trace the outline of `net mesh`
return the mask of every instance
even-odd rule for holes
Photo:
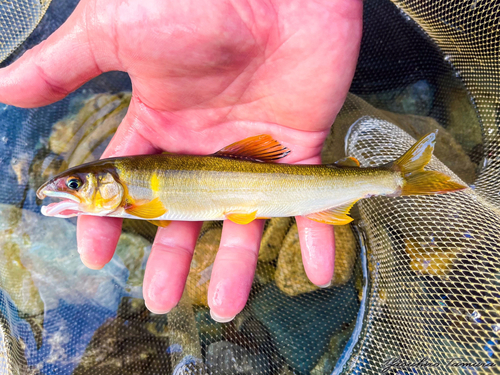
[[[365,0],[364,4],[364,30],[359,62],[349,96],[335,122],[321,155],[326,164],[348,155],[356,157],[363,167],[377,165],[396,159],[420,136],[439,128],[435,155],[429,166],[472,186],[468,190],[450,195],[368,199],[357,204],[352,212],[356,219],[352,226],[335,227],[337,252],[332,287],[320,290],[308,281],[302,265],[297,230],[292,218],[275,218],[266,222],[254,283],[247,307],[228,325],[211,320],[206,297],[212,267],[221,234],[221,223],[205,223],[197,243],[186,289],[179,305],[167,315],[154,315],[145,308],[141,290],[144,267],[157,228],[143,221],[126,221],[115,256],[102,271],[90,271],[81,264],[76,248],[75,221],[42,217],[34,190],[48,178],[67,167],[98,158],[125,114],[130,98],[130,81],[124,73],[109,73],[99,76],[63,100],[47,107],[26,110],[0,105],[0,319],[0,374],[291,374],[374,373],[453,373],[499,373],[500,291],[499,245],[500,241],[499,148],[499,1],[416,0],[412,1]],[[0,5],[1,50],[5,65],[52,33],[75,8],[77,0],[55,0],[48,2],[2,1]],[[46,9],[47,13],[29,38],[25,40]]]
[[[45,13],[50,4],[50,0],[4,0],[0,2],[0,62],[2,61],[14,51],[30,34],[38,24]]]

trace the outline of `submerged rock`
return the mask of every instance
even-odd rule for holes
[[[331,339],[327,349],[316,365],[311,372],[310,375],[328,375],[332,374],[338,360],[343,352],[344,349],[352,334],[355,325],[355,321],[349,325],[346,325],[342,330],[334,335]]]
[[[446,276],[453,268],[454,262],[456,262],[459,254],[463,252],[460,248],[451,248],[433,243],[431,244],[421,243],[413,238],[407,238],[405,241],[405,250],[411,259],[410,264],[411,269],[418,275]]]
[[[267,221],[265,226],[258,257],[258,260],[262,262],[271,262],[277,258],[286,235],[293,223],[293,219],[288,217],[272,218]]]
[[[310,282],[306,274],[303,265],[297,227],[295,223],[286,236],[281,249],[278,260],[275,277],[275,282],[279,289],[288,295],[293,296],[320,289],[317,286]],[[335,226],[335,270],[332,282],[333,286],[341,285],[347,282],[351,278],[357,254],[356,241],[349,225],[343,226]]]
[[[209,346],[213,342],[221,341],[229,325],[224,323],[219,323],[213,320],[210,315],[210,311],[208,308],[200,307],[196,307],[195,318],[196,322],[197,330],[199,334],[201,344],[204,348]]]
[[[74,115],[66,118],[54,124],[49,140],[49,149],[56,154],[63,156],[65,162],[61,167],[63,170],[80,164],[98,159],[114,134],[126,114],[131,98],[131,93],[119,93],[117,94],[97,94],[85,100],[82,104],[82,108]]]
[[[225,341],[221,341],[212,344],[209,346],[206,357],[206,361],[212,375],[247,375],[260,374],[264,375],[269,374],[270,365],[268,356],[261,354],[253,354],[238,345]]]
[[[283,293],[274,284],[269,284],[250,301],[250,307],[255,317],[264,324],[274,341],[274,345],[290,367],[300,374],[305,374],[312,370],[324,352],[334,334],[342,331],[344,325],[351,323],[356,317],[359,307],[357,292],[352,281],[346,284],[328,289],[320,290],[294,297],[290,297]]]
[[[209,373],[207,367],[201,359],[187,356],[175,367],[173,371],[173,375],[208,375]]]
[[[22,249],[26,246],[32,245],[28,235],[18,238],[18,233],[7,225],[10,221],[16,227],[21,219],[20,215],[21,211],[15,208],[7,206],[2,208],[0,205],[0,262],[1,266],[0,279],[0,284],[3,290],[7,292],[14,302],[18,309],[21,315],[30,316],[42,315],[44,310],[44,305],[34,281],[30,272],[21,261]]]
[[[273,281],[275,277],[276,267],[273,263],[258,261],[255,273],[254,280],[261,284],[261,285],[265,285]]]
[[[427,80],[420,80],[400,89],[383,91],[368,95],[363,95],[362,97],[373,106],[396,113],[418,115],[425,116],[429,115],[433,105],[435,89]]]
[[[186,288],[188,294],[194,304],[204,306],[208,306],[207,295],[213,265],[219,246],[222,230],[222,226],[216,222],[206,222],[203,227],[195,248],[190,270],[187,281]]]
[[[36,345],[28,346],[27,355],[33,363],[38,363],[42,366],[48,366],[55,371],[62,368],[73,368],[95,330],[108,316],[116,311],[119,302],[124,294],[142,296],[141,285],[143,263],[150,250],[150,244],[140,236],[123,233],[117,247],[117,254],[102,270],[96,271],[86,268],[80,261],[76,244],[76,227],[67,220],[47,217],[8,205],[0,205],[0,255],[9,263],[3,263],[1,274],[9,276],[9,280],[2,282],[2,287],[13,299],[19,310],[20,316],[26,318],[31,325]],[[80,310],[84,306],[88,312],[76,322],[70,323],[69,319]]]
[[[146,308],[142,300],[127,299],[122,300],[116,317],[108,319],[102,326],[97,329],[84,354],[73,374],[78,375],[89,375],[99,373],[114,375],[141,374],[165,374],[173,372],[168,354],[169,342],[168,335],[159,334],[158,332],[163,332],[167,324],[167,319],[165,315],[160,316],[150,313]],[[149,329],[152,325],[156,328],[156,332]]]
[[[168,324],[169,350],[171,367],[175,369],[173,373],[178,373],[186,371],[190,366],[194,369],[202,370],[203,363],[202,359],[200,340],[192,305],[186,291],[176,307],[167,314]]]

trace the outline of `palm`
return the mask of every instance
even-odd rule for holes
[[[28,53],[16,63],[0,72],[0,102],[23,106],[40,106],[57,100],[102,71],[119,70],[128,72],[131,77],[134,95],[126,117],[105,153],[105,157],[166,151],[196,154],[209,154],[230,143],[255,134],[269,133],[294,151],[286,162],[318,162],[322,144],[345,97],[353,74],[359,46],[361,19],[361,0],[343,0],[319,2],[304,1],[291,5],[281,1],[267,2],[262,0],[207,3],[203,1],[169,2],[162,0],[121,1],[83,0],[68,21],[45,42]],[[220,249],[212,275],[209,303],[216,316],[229,317],[240,311],[246,300],[255,265],[262,223],[256,222],[245,227],[226,222]],[[176,304],[182,291],[199,227],[199,223],[174,223],[159,230],[145,277],[145,300],[154,311],[166,311]],[[333,272],[332,229],[300,218],[304,266],[312,281],[318,284],[326,284]],[[120,220],[82,216],[79,221],[79,250],[85,263],[100,268],[111,258],[119,233]]]

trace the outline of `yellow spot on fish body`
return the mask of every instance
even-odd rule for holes
[[[160,180],[156,172],[152,175],[150,182],[151,189],[153,193],[154,196],[157,196],[159,192],[160,188]]]

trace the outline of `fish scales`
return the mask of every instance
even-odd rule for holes
[[[128,186],[129,193],[133,198],[150,200],[158,196],[168,211],[161,219],[168,220],[184,220],[189,217],[193,220],[221,220],[227,212],[252,212],[257,210],[257,217],[275,217],[303,215],[324,210],[369,195],[394,193],[401,186],[402,180],[400,173],[373,168],[361,169],[335,168],[322,165],[302,165],[274,164],[208,157],[158,155],[127,159],[117,159],[115,163],[117,173],[121,181]],[[160,190],[155,194],[151,186],[152,175],[158,176]]]
[[[158,225],[166,225],[169,220],[219,220],[228,219],[240,224],[246,224],[257,218],[293,216],[302,215],[319,222],[336,225],[346,224],[353,220],[348,214],[354,202],[375,195],[392,196],[422,194],[439,194],[467,188],[452,181],[450,177],[434,171],[425,171],[424,167],[431,159],[435,141],[435,133],[430,133],[419,141],[402,156],[392,163],[374,168],[360,168],[357,159],[345,158],[332,165],[294,165],[274,162],[288,154],[289,150],[267,135],[255,136],[228,146],[210,156],[163,155],[148,155],[106,159],[72,168],[58,175],[40,187],[37,192],[39,199],[49,196],[66,200],[42,207],[42,213],[49,216],[68,217],[83,215],[108,216],[149,220]]]

